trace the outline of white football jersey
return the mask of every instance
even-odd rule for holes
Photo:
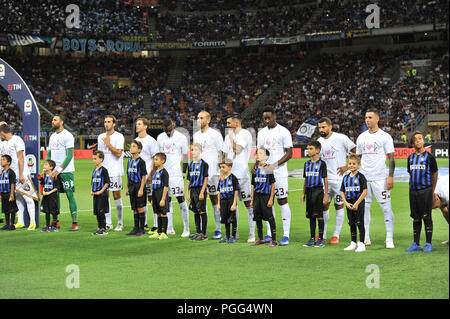
[[[185,135],[181,133],[175,129],[171,137],[170,137],[164,132],[158,135],[157,140],[160,152],[166,154],[166,161],[164,167],[167,171],[170,177],[183,177],[180,163],[182,160],[183,155],[187,155],[189,151],[188,141]]]
[[[19,166],[17,152],[23,151],[23,158],[24,162],[23,173],[24,177],[29,175],[29,170],[25,159],[26,155],[25,148],[25,144],[21,137],[14,135],[10,139],[4,142],[3,149],[5,153],[1,155],[6,155],[6,154],[10,156],[12,160],[10,167],[16,175],[17,180],[20,176],[19,171]]]
[[[0,155],[2,155],[7,154],[6,147],[6,141],[0,140]]]
[[[74,148],[74,138],[72,134],[65,129],[58,133],[54,132],[50,137],[49,142],[49,148],[51,152],[51,160],[55,161],[57,169],[60,166],[66,157],[66,148]],[[74,156],[65,169],[61,173],[75,172],[74,161]]]
[[[449,175],[447,175],[439,177],[436,185],[435,194],[436,194],[440,197],[441,201],[441,203],[449,203]]]
[[[147,134],[144,138],[137,137],[134,139],[142,143],[143,147],[142,151],[141,149],[140,157],[145,161],[146,165],[147,174],[148,176],[151,172],[153,160],[153,156],[157,153],[159,152],[157,141],[151,136]]]
[[[122,151],[121,157],[116,157],[105,143],[103,140],[106,136],[106,133],[103,133],[98,136],[98,143],[97,150],[104,152],[104,158],[103,165],[108,171],[110,177],[122,176],[124,175],[123,160],[124,155]],[[117,149],[124,150],[124,136],[120,133],[114,130],[114,133],[110,135],[110,142],[113,147]]]
[[[232,145],[230,138],[228,134],[226,135],[222,151],[227,154],[228,159],[232,160],[233,164],[231,172],[239,179],[249,178],[249,171],[248,164],[250,156],[252,145],[252,136],[250,132],[246,129],[242,129],[236,134],[234,134],[234,143],[242,147],[241,153],[237,154],[234,153]]]
[[[209,176],[219,175],[220,171],[218,165],[218,161],[219,151],[221,151],[223,147],[223,138],[221,133],[212,128],[208,128],[205,132],[198,131],[194,134],[193,138],[193,142],[201,144],[202,148],[201,159],[208,163],[209,168],[208,173]]]
[[[270,151],[270,155],[267,164],[272,164],[276,162],[282,158],[286,154],[285,149],[293,147],[292,136],[288,129],[278,124],[273,128],[265,127],[258,132],[257,140],[257,144],[258,148],[262,147]],[[288,177],[287,161],[274,170],[274,174],[275,178],[280,177]]]
[[[331,136],[327,139],[321,137],[317,140],[321,143],[321,151],[319,155],[322,160],[326,162],[327,168],[327,174],[328,180],[342,180],[343,176],[339,175],[337,171],[339,167],[346,166],[346,161],[347,155],[349,155],[352,149],[357,146],[345,135],[337,132],[332,132]]]
[[[356,154],[362,155],[361,160],[361,166],[360,171],[366,178],[369,181],[381,180],[386,178],[386,155],[395,152],[392,136],[380,129],[379,129],[374,133],[370,133],[368,130],[359,135],[356,143],[357,147]]]

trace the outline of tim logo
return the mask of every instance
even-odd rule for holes
[[[37,136],[35,135],[24,135],[24,140],[25,142],[30,141],[37,141]]]
[[[29,113],[33,112],[32,111],[32,104],[31,100],[27,99],[26,101],[25,99],[24,106],[24,112]]]
[[[5,66],[2,64],[0,64],[0,77],[4,77],[5,75]]]
[[[8,84],[7,89],[9,91],[17,90],[21,90],[21,84]]]

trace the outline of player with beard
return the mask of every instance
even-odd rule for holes
[[[104,122],[105,132],[98,136],[98,150],[104,152],[103,166],[108,170],[110,181],[108,191],[112,192],[117,212],[118,222],[115,231],[123,231],[123,205],[121,196],[122,184],[122,176],[124,175],[123,162],[124,136],[120,132],[115,131],[116,119],[113,115],[105,115]],[[109,205],[109,212],[105,214],[106,222],[106,231],[113,228],[111,216],[111,205]]]
[[[324,241],[326,241],[326,234],[329,217],[329,207],[332,199],[333,200],[336,212],[335,230],[331,239],[330,244],[338,244],[340,232],[345,218],[344,204],[344,200],[341,196],[341,187],[343,175],[347,170],[346,160],[348,153],[356,153],[356,145],[344,134],[333,132],[331,119],[324,117],[318,121],[318,126],[320,137],[318,140],[321,144],[321,150],[319,157],[326,163],[328,180],[328,203],[323,207],[324,229]]]

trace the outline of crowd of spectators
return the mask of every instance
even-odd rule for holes
[[[304,121],[309,118],[319,119],[324,116],[330,117],[333,121],[334,130],[344,132],[355,141],[364,126],[364,111],[368,108],[377,108],[380,112],[380,127],[391,134],[396,141],[400,141],[401,135],[411,123],[419,122],[426,114],[428,105],[438,105],[439,111],[448,113],[448,72],[443,72],[441,63],[435,67],[424,70],[414,77],[401,77],[392,86],[391,79],[384,76],[385,72],[392,68],[399,68],[399,61],[405,59],[411,59],[420,49],[396,52],[368,51],[364,54],[333,56],[321,56],[316,63],[302,71],[300,75],[279,92],[270,98],[269,105],[275,105],[280,115],[279,122],[287,127],[293,136]],[[249,126],[259,127],[263,126],[260,115],[256,115],[249,122]],[[439,58],[439,52],[429,52],[429,58]]]
[[[14,1],[0,0],[0,33],[8,33],[41,36],[61,36],[80,35],[84,37],[92,37],[97,38],[108,37],[108,39],[117,38],[121,36],[138,35],[142,35],[148,33],[148,15],[143,9],[118,0],[81,0],[73,3],[79,6],[80,28],[67,28],[66,23],[66,19],[70,13],[65,12],[67,6],[70,2],[62,0],[44,0],[37,3],[31,1],[21,0]]]
[[[366,12],[365,9],[369,4],[377,4],[380,9],[380,28],[392,27],[402,25],[414,25],[434,23],[448,23],[448,1],[414,0],[402,0],[398,1],[382,0],[364,0],[360,1],[352,0],[327,0],[321,4],[322,13],[316,16],[310,23],[306,30],[307,33],[338,31],[346,32],[352,30],[367,29],[366,23],[366,19],[371,12]]]
[[[61,113],[67,117],[69,126],[79,134],[95,135],[103,129],[103,115],[112,114],[118,118],[117,129],[126,134],[132,134],[134,120],[138,117],[144,115],[143,102],[143,94],[153,89],[164,85],[166,81],[170,59],[142,59],[138,58],[130,59],[117,57],[81,59],[58,57],[9,56],[5,59],[21,74],[33,93],[36,100],[42,103],[53,113]],[[129,85],[121,86],[121,77],[130,80]],[[50,123],[43,122],[48,127]]]
[[[96,135],[103,130],[103,117],[107,114],[114,114],[118,120],[117,129],[124,134],[132,134],[134,121],[144,114],[144,100],[147,95],[151,117],[160,119],[171,117],[178,125],[191,131],[199,111],[208,110],[212,116],[212,126],[224,131],[227,114],[244,111],[268,88],[281,81],[294,67],[302,63],[304,57],[297,53],[274,53],[265,55],[222,56],[197,56],[188,58],[179,87],[170,90],[166,85],[171,58],[123,58],[114,56],[95,58],[43,57],[14,55],[3,57],[24,77],[36,99],[54,113],[61,113],[67,117],[67,123],[77,134]],[[270,98],[268,104],[275,106],[279,112],[278,121],[290,130],[293,136],[304,121],[309,118],[331,117],[336,131],[344,132],[354,140],[364,127],[364,110],[372,106],[381,112],[380,126],[397,140],[408,125],[419,122],[426,115],[427,107],[438,107],[437,111],[448,113],[448,60],[442,59],[443,51],[427,51],[419,48],[396,52],[370,51],[363,53],[334,56],[324,55],[319,57],[278,93]],[[416,76],[402,76],[396,82],[385,75],[399,69],[401,60],[410,60],[416,58],[431,58],[435,62],[431,68],[420,69]],[[7,92],[3,90],[0,101],[5,121],[13,123],[20,129],[20,116]],[[245,126],[257,129],[264,126],[261,114],[256,113],[245,121]],[[51,118],[42,112],[41,127],[50,127]]]
[[[260,9],[285,6],[290,6],[307,3],[313,3],[318,1],[316,0],[220,0],[216,1],[204,0],[179,0],[175,1],[163,2],[161,3],[173,8],[177,7],[184,11],[192,12],[205,11],[227,10],[231,10],[255,8]]]
[[[183,73],[181,85],[178,89],[157,88],[150,90],[152,110],[157,116],[162,118],[170,116],[181,126],[191,131],[197,115],[201,110],[208,110],[212,116],[212,126],[224,131],[226,124],[226,115],[235,112],[240,113],[246,108],[261,94],[269,87],[278,82],[286,75],[304,58],[300,54],[281,54],[263,55],[212,57],[201,56],[190,58]]]
[[[412,25],[428,23],[448,23],[448,2],[435,0],[402,0],[398,1],[382,0],[325,0],[319,1],[295,0],[277,1],[273,0],[219,1],[213,2],[204,0],[190,1],[162,1],[160,8],[156,9],[134,5],[131,1],[107,0],[80,0],[77,4],[80,9],[80,29],[66,27],[66,19],[69,14],[65,12],[67,1],[59,0],[43,0],[37,5],[33,2],[23,0],[13,1],[0,0],[0,33],[11,33],[25,35],[56,36],[71,36],[114,39],[134,35],[151,35],[156,42],[237,40],[258,37],[285,37],[314,32],[366,29],[365,21],[369,13],[364,11],[368,4],[376,3],[380,8],[380,28],[402,25]],[[321,14],[312,15],[317,9],[322,10]],[[215,10],[208,13],[203,12],[210,9]]]
[[[239,40],[247,38],[268,37],[285,37],[293,35],[297,35],[301,33],[301,29],[310,18],[315,9],[312,5],[305,7],[296,7],[290,8],[286,7],[276,11],[268,10],[249,11],[241,10],[230,13],[219,13],[209,16],[193,14],[176,14],[165,11],[159,12],[156,22],[156,37],[157,41],[166,42],[175,42],[231,40]]]

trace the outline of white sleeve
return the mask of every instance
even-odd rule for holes
[[[395,151],[393,140],[391,136],[387,132],[386,135],[384,146],[384,149],[386,154],[394,153]]]
[[[290,134],[289,130],[285,129],[287,130],[283,130],[283,132],[284,132],[282,137],[283,139],[283,148],[291,148],[293,147],[293,143],[291,134]]]
[[[241,134],[241,136],[237,138],[235,143],[245,149],[246,148],[248,147],[248,142],[245,134]]]
[[[228,134],[225,138],[222,149],[221,150],[225,153],[229,153],[229,147],[230,141],[229,136]]]
[[[362,153],[363,152],[361,143],[360,138],[361,134],[357,139],[356,144],[357,148],[356,149],[356,154],[361,155]]]
[[[182,148],[182,154],[184,154],[184,155],[189,153],[189,147],[187,138],[183,133],[182,136],[182,146],[181,144]]]
[[[343,135],[344,137],[344,142],[346,149],[346,153],[349,154],[350,154],[352,149],[357,146],[353,142],[349,137],[345,135]]]
[[[223,146],[223,138],[221,134],[222,133],[220,133],[216,131],[217,133],[216,141],[217,143],[217,148],[218,150],[222,150]]]
[[[25,144],[23,140],[21,138],[17,137],[15,143],[14,141],[15,150],[16,148],[16,153],[20,151],[24,151],[24,157],[25,155]]]
[[[264,145],[263,137],[261,131],[257,134],[257,148],[259,149],[263,147]]]
[[[118,139],[116,140],[115,145],[113,145],[116,149],[123,150],[124,148],[124,136],[121,134],[120,134]]]

